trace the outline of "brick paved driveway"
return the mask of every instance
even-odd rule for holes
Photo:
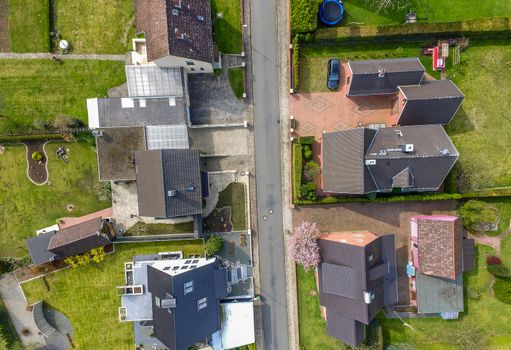
[[[332,205],[297,207],[293,210],[293,225],[296,226],[303,221],[316,222],[322,232],[330,232],[352,230],[368,230],[379,235],[394,233],[396,237],[399,284],[399,304],[408,304],[409,297],[408,279],[406,275],[406,264],[408,259],[410,228],[409,218],[416,214],[429,215],[437,213],[446,213],[454,211],[457,205],[457,201],[423,201],[419,202],[383,203],[351,203]]]

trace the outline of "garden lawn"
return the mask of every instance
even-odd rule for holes
[[[131,47],[131,40],[135,33],[134,26],[134,0],[58,0],[56,3],[56,11],[57,19],[56,26],[62,38],[67,40],[70,44],[72,53],[118,54],[125,54]]]
[[[212,0],[212,12],[214,23],[213,27],[214,35],[214,40],[220,52],[225,53],[238,54],[243,51],[242,39],[241,8],[241,0]],[[221,13],[222,17],[217,16]]]
[[[21,284],[29,303],[35,302],[42,299],[51,307],[61,312],[70,319],[74,331],[73,341],[77,349],[84,350],[109,349],[114,350],[130,350],[134,348],[133,323],[129,322],[121,323],[118,319],[118,311],[121,301],[116,291],[116,286],[124,285],[124,262],[133,261],[134,255],[153,254],[164,251],[183,251],[185,257],[190,254],[201,254],[203,249],[202,240],[116,244],[114,254],[106,256],[104,261],[99,264],[93,264],[65,270],[44,277],[49,288],[47,291],[42,278]]]
[[[460,153],[460,157],[450,178],[450,187],[454,187],[451,182],[457,184],[458,191],[464,192],[470,190],[511,186],[511,155],[508,151],[511,147],[511,117],[508,112],[511,108],[510,90],[511,82],[511,46],[508,41],[471,41],[468,50],[461,55],[462,63],[447,71],[449,75],[465,95],[465,101],[455,117],[446,130]]]
[[[396,319],[386,319],[380,316],[380,321],[383,325],[385,345],[404,343],[416,346],[417,349],[463,349],[463,345],[453,343],[462,338],[473,341],[473,349],[511,349],[511,330],[509,326],[511,319],[511,305],[505,304],[497,300],[492,294],[490,283],[493,278],[486,270],[486,256],[494,253],[492,248],[482,245],[477,245],[477,270],[469,273],[465,273],[465,291],[469,288],[476,288],[480,294],[480,300],[470,299],[465,293],[465,312],[458,321],[446,321],[439,319],[409,319],[405,320],[414,328],[415,332],[410,328],[403,326],[402,322]],[[507,265],[511,262],[511,245],[507,239],[500,254]],[[471,326],[475,326],[476,330],[462,336],[460,335]],[[487,340],[487,344],[478,343],[477,339]]]
[[[247,228],[246,219],[246,211],[245,207],[246,203],[245,196],[245,185],[237,182],[233,182],[220,192],[218,200],[216,207],[218,209],[228,206],[232,207],[232,215],[231,220],[233,224],[233,231],[245,230]]]
[[[55,224],[57,218],[68,216],[79,216],[106,208],[112,204],[108,201],[99,201],[98,194],[99,184],[95,149],[85,143],[63,143],[64,147],[68,149],[69,163],[59,160],[55,154],[56,149],[62,143],[51,143],[46,146],[48,157],[49,185],[37,186],[31,183],[26,174],[25,146],[6,146],[4,154],[0,155],[0,201],[1,205],[0,216],[0,257],[21,257],[28,254],[24,239],[34,236],[36,230]],[[69,213],[65,207],[69,204],[74,204],[75,212]]]
[[[139,236],[152,235],[169,234],[192,233],[194,232],[193,226],[193,222],[189,222],[173,224],[147,224],[142,222],[138,222],[125,232],[122,236]]]
[[[299,327],[300,345],[302,350],[340,350],[348,348],[342,342],[326,334],[326,323],[320,314],[319,298],[315,282],[314,271],[306,272],[302,267],[297,265],[296,269],[297,285],[298,308],[299,316]]]
[[[50,51],[50,43],[49,4],[49,0],[8,0],[8,10],[9,14],[8,19],[10,50],[13,52],[29,52],[34,53]]]
[[[511,217],[511,198],[507,197],[498,197],[492,198],[479,199],[485,202],[489,203],[494,206],[498,210],[500,214],[500,218],[499,227],[497,231],[490,231],[484,232],[490,236],[497,236],[505,232],[510,229]],[[511,254],[509,257],[511,262]],[[508,265],[511,267],[511,263]]]
[[[228,75],[231,87],[235,96],[238,98],[242,98],[243,97],[244,89],[244,68],[232,68],[228,69]]]
[[[64,61],[60,64],[49,60],[0,60],[0,134],[11,132],[22,132],[33,127],[33,122],[38,119],[47,120],[52,120],[59,115],[68,115],[87,122],[86,98],[105,97],[109,89],[125,82],[124,62],[102,61],[82,61],[74,60]]]

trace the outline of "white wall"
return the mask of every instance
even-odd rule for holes
[[[167,56],[154,61],[155,64],[161,67],[183,67],[188,74],[201,73],[213,73],[213,67],[211,63],[194,60],[184,58],[175,56]],[[187,62],[193,62],[195,65],[188,65]]]

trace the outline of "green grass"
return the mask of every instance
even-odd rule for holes
[[[55,152],[60,143],[51,143],[46,146],[49,162],[48,166],[49,174],[49,185],[37,186],[32,184],[26,175],[25,146],[7,146],[4,154],[0,156],[0,201],[1,205],[0,216],[0,256],[22,257],[28,253],[24,240],[35,235],[35,230],[55,224],[57,218],[68,216],[78,216],[106,208],[111,205],[109,201],[98,201],[98,189],[99,185],[95,150],[90,146],[84,143],[67,143],[63,145],[69,149],[69,163],[65,163],[56,157]],[[71,213],[66,210],[66,205],[71,203],[75,206],[75,211]]]
[[[61,312],[70,319],[74,331],[73,341],[77,349],[86,350],[106,349],[119,350],[132,350],[134,345],[133,332],[133,326],[131,322],[122,323],[118,322],[118,308],[120,304],[120,298],[116,292],[116,286],[124,285],[124,262],[133,261],[134,255],[152,254],[164,251],[183,251],[184,255],[193,254],[202,254],[202,240],[194,240],[192,241],[181,241],[128,244],[115,244],[115,254],[108,255],[101,264],[94,264],[65,270],[45,277],[49,290],[48,292],[42,280],[38,279],[22,284],[22,287],[29,302],[32,303],[42,299],[51,307]]]
[[[138,222],[133,226],[127,230],[123,236],[141,236],[150,235],[169,234],[192,233],[194,232],[193,227],[193,222],[189,222],[173,224],[147,224],[142,222]]]
[[[86,0],[56,0],[57,28],[63,39],[68,40],[71,46],[71,52],[76,53],[119,54],[124,54],[131,47],[130,43],[133,36],[134,38],[134,0],[98,0],[94,1]]]
[[[299,314],[299,327],[300,345],[302,350],[337,350],[346,349],[343,343],[336,339],[326,334],[326,323],[320,314],[320,310],[319,299],[314,276],[314,272],[306,272],[302,267],[297,265],[296,269],[297,281],[298,312]]]
[[[462,63],[449,70],[448,74],[465,95],[465,101],[447,130],[460,154],[460,157],[450,181],[456,181],[458,190],[463,192],[469,190],[511,186],[511,154],[505,150],[511,149],[511,118],[505,111],[511,110],[511,100],[509,94],[511,83],[511,46],[508,41],[486,41],[478,42],[472,41],[467,51],[461,54]],[[463,173],[463,177],[458,176]]]
[[[496,236],[501,234],[505,232],[510,229],[511,211],[511,198],[507,197],[499,197],[497,198],[493,198],[481,199],[485,202],[490,203],[498,210],[500,214],[500,218],[499,227],[497,231],[490,231],[486,232],[487,235],[492,236]]]
[[[212,13],[214,20],[214,40],[218,47],[220,52],[225,53],[239,54],[243,50],[242,43],[242,36],[241,29],[242,31],[241,16],[241,0],[212,0]],[[222,13],[223,17],[221,18],[217,16],[218,13]]]
[[[237,98],[242,98],[245,89],[244,88],[244,68],[230,68],[228,71],[228,75],[231,87],[234,94]]]
[[[18,337],[14,326],[11,321],[10,317],[6,308],[2,301],[0,297],[0,349],[21,349],[21,343]]]
[[[246,203],[245,196],[245,185],[241,183],[233,182],[220,192],[216,208],[220,209],[226,206],[230,206],[232,209],[232,215],[231,220],[233,224],[233,231],[244,230],[247,228],[246,219],[246,211],[245,207]]]
[[[8,7],[9,15],[8,19],[10,50],[13,52],[50,52],[50,44],[49,5],[49,0],[8,0]]]
[[[86,99],[89,98],[106,96],[109,89],[125,82],[124,63],[108,61],[77,61],[73,60],[65,61],[60,64],[49,60],[0,60],[0,133],[25,131],[33,127],[33,123],[35,119],[52,120],[59,115],[67,115],[87,121]]]

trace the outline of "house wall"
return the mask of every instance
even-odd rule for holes
[[[213,66],[211,63],[174,56],[168,56],[161,58],[154,61],[155,64],[161,67],[183,67],[188,74],[203,73],[213,73]],[[192,63],[194,64],[187,64]]]

